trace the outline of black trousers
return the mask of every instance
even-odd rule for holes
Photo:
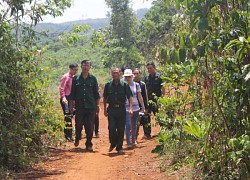
[[[64,135],[66,139],[71,138],[72,138],[72,115],[71,117],[69,113],[65,113],[65,104],[63,104],[62,99],[61,97],[60,102],[63,112],[64,116],[65,127],[64,128]],[[68,101],[69,103],[69,96],[66,96],[66,98]]]
[[[84,127],[86,135],[86,144],[85,142],[86,147],[92,147],[92,141],[94,126],[94,122],[96,113],[96,109],[89,109],[86,108],[82,109],[76,109],[76,115],[75,119],[76,123],[75,122],[76,136],[76,140],[81,140],[82,130],[84,125]]]
[[[123,143],[124,135],[126,120],[126,111],[125,106],[123,107],[118,107],[120,108],[112,107],[108,107],[107,111],[108,113],[108,121],[109,137],[110,143],[112,148],[116,147],[117,152],[118,151],[122,149],[123,149]]]
[[[158,111],[158,108],[156,104],[154,103],[149,103],[148,112],[148,123],[144,125],[143,124],[144,135],[148,137],[152,136],[151,135],[151,117],[150,115],[153,111],[154,116]]]

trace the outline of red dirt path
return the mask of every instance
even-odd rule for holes
[[[106,152],[109,146],[107,118],[103,114],[103,110],[100,113],[100,138],[93,138],[93,152],[86,152],[84,142],[85,144],[85,138],[81,140],[79,145],[76,149],[71,141],[64,144],[66,145],[52,150],[52,156],[46,161],[39,164],[32,171],[18,175],[17,179],[21,179],[62,180],[121,180],[119,179],[128,180],[138,180],[145,179],[149,180],[154,179],[158,180],[169,179],[178,179],[178,175],[166,176],[160,171],[160,167],[161,160],[156,154],[152,154],[151,151],[156,144],[154,139],[146,140],[142,140],[143,131],[141,126],[138,141],[139,143],[135,149],[131,150],[125,150],[125,155],[118,155],[115,150],[110,153]],[[152,127],[152,135],[156,135],[159,131],[159,127]],[[126,147],[126,143],[124,140],[124,148]]]

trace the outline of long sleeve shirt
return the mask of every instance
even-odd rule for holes
[[[71,90],[72,82],[73,75],[68,72],[69,73],[64,74],[60,80],[60,84],[59,89],[60,93],[60,97],[63,98],[70,95]]]
[[[91,74],[88,74],[87,78],[85,80],[82,76],[82,74],[75,76],[74,77],[72,81],[72,86],[71,90],[70,99],[75,101],[76,110],[77,109],[86,109],[84,108],[91,109],[95,109],[97,108],[97,104],[96,103],[97,99],[100,99],[98,84],[97,80],[95,76]]]

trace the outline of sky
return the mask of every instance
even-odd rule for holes
[[[106,4],[104,0],[74,0],[73,4],[70,8],[65,11],[63,16],[58,17],[54,18],[52,16],[48,16],[43,18],[43,22],[47,22],[60,23],[69,21],[80,20],[91,18],[105,18],[109,9]],[[142,8],[150,8],[153,0],[132,0],[132,6],[134,10],[135,10]]]

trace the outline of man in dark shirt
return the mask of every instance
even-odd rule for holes
[[[81,140],[81,134],[83,126],[84,126],[85,131],[86,135],[86,150],[91,151],[93,151],[92,145],[93,145],[91,141],[92,141],[94,125],[94,121],[95,119],[96,113],[99,113],[99,105],[100,95],[98,89],[98,85],[96,77],[89,73],[89,71],[91,67],[91,62],[88,60],[82,60],[81,65],[82,72],[81,74],[74,77],[72,81],[72,85],[70,97],[70,103],[73,104],[73,101],[75,101],[76,115],[75,120],[76,118],[76,122],[75,125],[76,131],[75,146],[77,147],[79,144],[79,140]],[[74,112],[73,111],[72,107],[74,106],[71,105],[70,113]]]
[[[124,81],[120,79],[120,69],[118,68],[112,68],[111,72],[113,80],[112,80],[105,84],[103,96],[104,110],[104,115],[109,118],[108,119],[109,138],[110,142],[110,147],[108,151],[111,152],[115,147],[118,153],[119,154],[123,154],[123,143],[124,135],[126,120],[126,110],[125,105],[127,98],[128,100],[130,105],[130,109],[129,113],[132,117],[133,113],[132,106],[132,93],[130,88],[128,84]],[[108,107],[107,109],[107,105],[108,103]]]
[[[157,97],[160,97],[164,95],[165,93],[165,89],[162,85],[163,82],[160,76],[155,70],[155,66],[154,62],[148,62],[146,66],[149,74],[145,79],[145,81],[147,89],[149,102],[149,106],[148,111],[149,115],[153,112],[154,116],[158,111],[157,102]],[[148,125],[146,128],[145,138],[151,138],[151,125]],[[149,122],[151,122],[150,117],[150,115],[149,117]]]
[[[148,135],[147,134],[147,130],[146,132],[147,129],[146,128],[149,122],[148,121],[148,116],[146,116],[146,115],[148,111],[148,99],[147,90],[145,82],[141,81],[141,73],[139,68],[135,68],[133,72],[134,76],[134,79],[133,80],[138,83],[139,83],[139,84],[141,88],[141,92],[143,99],[145,110],[146,111],[145,115],[141,117],[140,122],[142,126],[143,124],[144,136]],[[137,132],[136,136],[138,136],[139,129],[140,125],[139,127],[140,124],[138,124],[137,128]],[[142,107],[140,103],[139,102],[140,107]]]

